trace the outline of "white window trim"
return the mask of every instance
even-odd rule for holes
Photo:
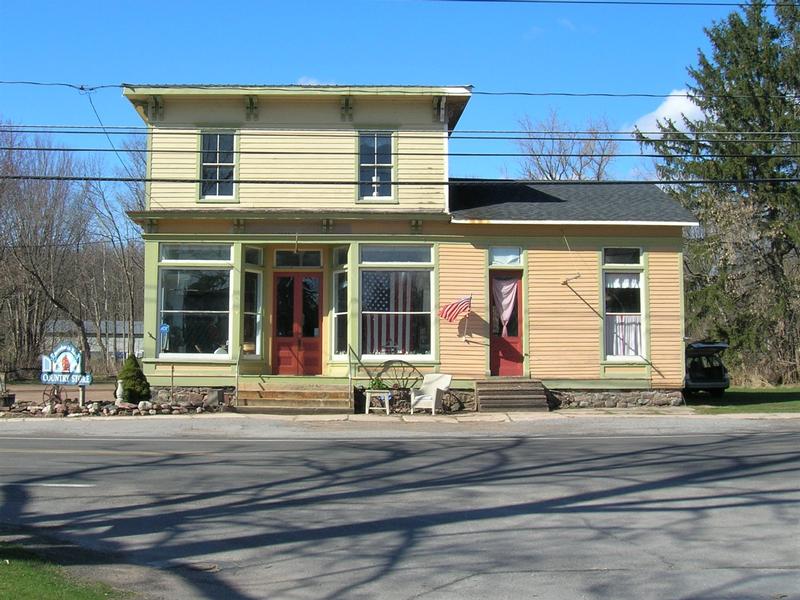
[[[224,130],[220,131],[200,131],[200,163],[199,176],[200,181],[199,188],[199,197],[203,200],[229,200],[236,197],[237,160],[236,141],[236,132],[232,130]],[[232,167],[234,181],[231,185],[231,193],[222,195],[217,194],[213,195],[207,195],[203,194],[203,168],[207,166],[220,167]],[[232,155],[233,162],[229,163],[204,163],[203,140],[203,135],[231,135],[233,144]],[[217,139],[217,148],[219,148],[219,143]],[[219,150],[217,150],[216,154],[220,154]]]
[[[258,287],[257,285],[256,312],[248,312],[244,310],[244,296],[242,299],[242,337],[241,344],[246,343],[243,338],[244,332],[244,317],[247,315],[256,315],[256,327],[255,352],[251,354],[247,354],[242,350],[240,354],[243,360],[258,360],[263,359],[264,354],[263,341],[263,295],[264,279],[262,271],[252,268],[245,268],[242,280],[242,291],[245,292],[245,277],[246,273],[252,273],[257,275]]]
[[[368,203],[392,203],[396,202],[396,187],[395,182],[397,170],[396,163],[396,130],[379,129],[359,129],[357,137],[357,180],[359,183],[357,186],[357,197],[359,202]],[[391,163],[362,163],[361,159],[360,144],[361,134],[382,134],[390,136],[391,152]],[[390,167],[390,194],[387,196],[361,195],[361,188],[360,173],[362,167],[370,167],[374,169]]]
[[[350,320],[349,305],[346,306],[344,312],[337,312],[336,307],[336,296],[337,292],[336,281],[337,275],[343,274],[347,276],[348,296],[349,299],[349,287],[351,283],[348,270],[340,266],[332,271],[331,282],[332,289],[331,292],[331,342],[330,347],[331,353],[330,360],[333,362],[347,362],[349,359],[349,343],[348,346],[348,351],[342,354],[335,353],[337,326],[337,316],[346,315],[348,322],[348,330]]]
[[[226,354],[206,353],[174,353],[162,351],[157,343],[156,359],[180,360],[213,361],[228,361],[232,359],[231,344],[233,329],[232,309],[233,305],[233,268],[219,270],[227,270],[229,279],[228,318],[228,345]],[[157,316],[159,327],[162,322],[163,307],[163,271],[175,268],[171,265],[158,268]],[[180,267],[184,270],[206,270],[210,267],[216,267],[217,265],[209,261],[207,265]],[[205,311],[168,311],[172,312],[207,312]]]

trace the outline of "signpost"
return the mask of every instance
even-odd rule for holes
[[[42,372],[39,380],[46,385],[65,385],[78,386],[80,391],[79,404],[83,407],[85,399],[85,387],[93,383],[93,376],[89,373],[84,373],[83,368],[82,353],[71,343],[60,344],[50,355],[42,355]]]

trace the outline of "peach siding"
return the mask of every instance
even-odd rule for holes
[[[599,316],[599,252],[592,250],[543,250],[536,249],[528,251],[528,302],[530,365],[532,377],[546,379],[597,379],[599,375],[601,320]],[[563,280],[574,276],[578,271],[581,276],[566,285],[562,285]]]
[[[684,369],[683,346],[683,326],[681,312],[681,298],[682,256],[680,252],[654,251],[648,254],[649,272],[649,286],[648,290],[650,314],[649,318],[652,370],[651,379],[653,388],[677,388],[682,386]]]
[[[440,371],[457,377],[480,378],[484,376],[488,367],[487,361],[488,341],[488,308],[486,300],[486,263],[485,250],[476,248],[470,244],[441,244],[439,248],[439,306],[436,311],[442,306],[472,292],[472,311],[467,319],[461,319],[452,324],[436,316],[439,326]]]

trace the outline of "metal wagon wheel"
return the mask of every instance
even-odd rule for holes
[[[46,403],[60,403],[62,400],[62,390],[60,385],[47,385],[43,391],[43,401]]]
[[[381,367],[378,377],[390,388],[401,389],[409,389],[415,387],[422,381],[423,375],[415,366],[405,361],[397,359],[384,362]]]

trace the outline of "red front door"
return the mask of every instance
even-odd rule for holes
[[[522,323],[520,319],[521,281],[521,273],[516,271],[504,271],[490,273],[490,371],[492,376],[523,376],[523,367]]]
[[[273,373],[280,375],[313,375],[321,373],[322,358],[321,339],[321,273],[276,273],[274,277],[274,324],[273,347]]]

